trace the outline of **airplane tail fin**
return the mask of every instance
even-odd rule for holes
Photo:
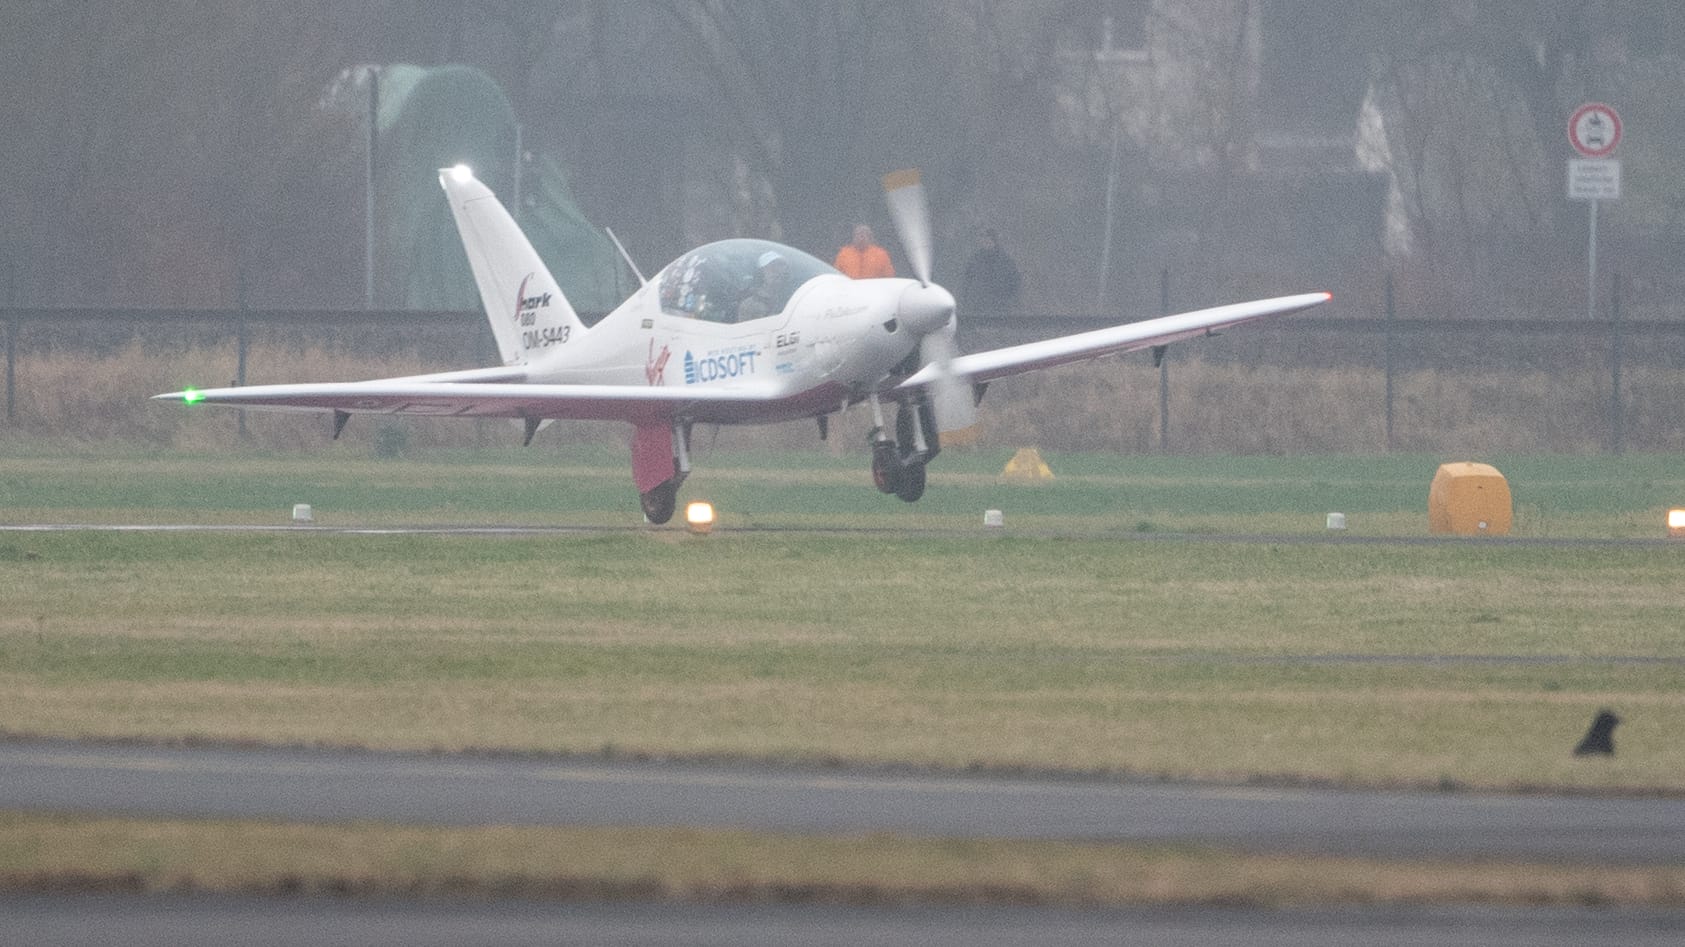
[[[439,171],[439,181],[444,188],[504,365],[523,364],[578,337],[586,329],[554,279],[517,224],[489,188],[475,178],[470,169],[462,165]]]

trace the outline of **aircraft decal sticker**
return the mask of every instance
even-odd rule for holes
[[[530,329],[522,331],[524,349],[544,348],[554,345],[559,345],[567,343],[571,335],[571,326],[563,325],[561,326],[546,326],[541,329]]]
[[[526,295],[527,286],[534,274],[528,274],[518,287],[515,314],[515,324],[522,326],[531,326],[535,324],[538,309],[549,307],[552,297],[548,292],[530,297]],[[528,348],[534,347],[529,341]]]
[[[655,349],[655,343],[652,338],[649,343],[649,353],[646,363],[645,373],[646,379],[651,386],[664,386],[664,371],[671,354],[669,346],[663,344],[658,354]]]
[[[699,358],[687,349],[683,360],[685,383],[689,385],[746,376],[755,373],[755,361],[760,352],[753,347],[734,350],[712,351]]]

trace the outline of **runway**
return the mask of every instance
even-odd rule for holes
[[[1661,865],[1685,863],[1685,799],[1343,791],[914,772],[883,772],[697,763],[671,763],[276,749],[200,749],[45,742],[0,743],[0,809],[180,817],[224,817],[310,822],[369,821],[437,825],[583,825],[726,827],[792,833],[885,833],[933,837],[1195,842],[1248,851],[1340,854],[1394,858],[1509,858]]]
[[[785,535],[858,536],[904,538],[969,538],[987,540],[1003,536],[1143,543],[1181,542],[1266,545],[1298,545],[1321,544],[1368,546],[1380,545],[1569,548],[1649,548],[1685,550],[1685,541],[1662,538],[1540,537],[1473,537],[1444,535],[1368,536],[1337,532],[1275,534],[1164,533],[1127,530],[1100,532],[1015,527],[1010,529],[928,527],[792,526],[767,525],[733,526],[716,524],[711,531],[719,535]],[[76,524],[0,524],[0,533],[104,532],[117,533],[253,533],[354,536],[405,536],[426,535],[514,537],[684,532],[683,525],[654,526],[647,524],[607,525],[445,525],[341,526],[299,523],[251,524]]]
[[[452,947],[463,944],[536,945],[577,944],[650,947],[856,947],[863,944],[932,947],[1002,947],[1030,944],[1052,947],[1125,943],[1185,947],[1380,947],[1468,945],[1487,947],[1653,947],[1678,944],[1685,935],[1685,920],[1672,912],[1648,909],[1439,907],[1435,906],[1268,909],[1237,907],[1183,907],[1088,910],[969,906],[878,909],[828,905],[551,904],[528,902],[288,899],[193,896],[0,896],[0,940],[39,947],[96,947],[119,942],[130,947],[221,947],[232,942],[252,947],[355,943],[369,947]]]

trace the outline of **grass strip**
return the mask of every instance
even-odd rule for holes
[[[1000,480],[1012,448],[945,451],[931,469],[929,491],[913,506],[872,490],[863,450],[838,446],[837,452],[699,451],[683,496],[714,501],[724,526],[927,528],[980,528],[983,509],[1003,509],[1008,527],[1091,532],[1322,533],[1330,510],[1345,512],[1351,536],[1425,535],[1428,483],[1443,458],[1425,455],[1298,457],[1182,457],[1046,453],[1057,480],[1025,484]],[[596,446],[468,451],[417,451],[413,458],[380,458],[353,452],[282,453],[250,451],[186,454],[99,447],[53,450],[28,444],[0,443],[0,523],[286,523],[293,503],[310,503],[325,526],[414,524],[627,525],[641,523],[623,449]],[[1506,473],[1514,497],[1515,536],[1659,539],[1666,508],[1685,499],[1685,466],[1679,455],[1632,454],[1619,457],[1480,456]]]
[[[46,534],[0,538],[0,721],[15,733],[72,738],[184,739],[419,750],[489,749],[1088,771],[1209,779],[1677,791],[1685,787],[1685,696],[1678,687],[1685,650],[1676,631],[1685,593],[1677,578],[1685,547],[1602,549],[1153,543],[979,537],[975,539],[653,534],[500,538],[431,536]],[[1614,759],[1578,759],[1569,752],[1601,706],[1624,716]]]
[[[27,890],[439,896],[514,896],[540,898],[887,904],[988,903],[1088,906],[1139,904],[1485,903],[1489,904],[1674,906],[1685,903],[1685,867],[1482,861],[1402,861],[1304,855],[1258,855],[1187,846],[904,838],[884,835],[810,836],[702,829],[530,827],[453,828],[167,820],[0,813],[0,889]]]

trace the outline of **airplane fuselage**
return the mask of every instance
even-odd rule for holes
[[[759,399],[754,404],[697,404],[693,420],[722,423],[773,423],[835,411],[883,385],[917,348],[920,339],[901,325],[902,298],[919,283],[908,279],[852,280],[833,271],[816,273],[791,291],[780,312],[739,321],[709,320],[675,305],[669,284],[691,255],[670,265],[589,330],[560,337],[523,333],[530,381],[543,384],[638,385],[670,389],[709,389],[752,393]],[[760,241],[725,241],[697,252],[746,242],[793,255],[800,252]]]

